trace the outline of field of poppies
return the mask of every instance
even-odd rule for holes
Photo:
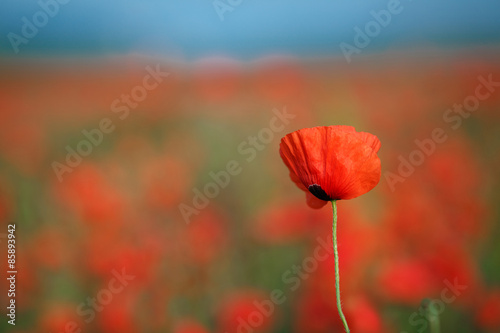
[[[316,126],[349,125],[379,137],[382,178],[373,190],[355,199],[337,201],[341,303],[352,333],[440,332],[500,332],[500,228],[499,223],[500,177],[500,67],[498,51],[468,52],[422,52],[417,55],[393,53],[361,57],[349,65],[342,59],[303,59],[277,55],[246,62],[220,57],[185,62],[134,55],[120,57],[3,59],[0,66],[0,239],[3,275],[13,279],[0,279],[2,318],[0,332],[97,333],[171,332],[176,333],[309,333],[344,332],[336,307],[331,205],[316,210],[306,204],[306,194],[293,183],[279,153],[280,139],[290,132]]]

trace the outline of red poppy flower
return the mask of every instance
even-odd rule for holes
[[[423,298],[436,293],[440,282],[433,274],[432,268],[424,261],[418,258],[410,258],[408,259],[401,259],[382,265],[377,280],[378,288],[381,292],[382,296],[389,301],[413,306],[419,303]]]
[[[218,310],[217,319],[217,328],[216,332],[245,332],[266,333],[271,332],[276,318],[275,317],[276,313],[274,308],[271,310],[269,302],[272,303],[268,298],[264,292],[254,289],[241,289],[230,294],[224,299],[223,299]]]
[[[280,155],[290,171],[290,176],[297,186],[307,192],[307,203],[314,208],[319,208],[325,205],[327,201],[355,198],[371,190],[378,184],[381,174],[381,165],[377,153],[380,147],[380,141],[376,136],[365,132],[356,132],[353,126],[320,126],[322,127],[307,128],[296,131],[286,135],[280,142]]]
[[[500,328],[500,290],[491,290],[479,306],[478,311],[476,315],[476,320],[480,327],[486,330],[490,330],[492,332]]]

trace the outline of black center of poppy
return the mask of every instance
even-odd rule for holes
[[[317,184],[313,184],[309,186],[308,189],[314,196],[321,200],[328,201],[332,201],[333,199],[329,197],[326,193],[321,187],[321,186]]]

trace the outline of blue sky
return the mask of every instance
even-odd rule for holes
[[[39,28],[38,33],[24,44],[19,44],[19,52],[15,54],[8,36],[9,32],[22,36],[23,16],[31,21],[36,13],[41,10],[39,2],[48,3],[56,0],[25,1],[16,0],[2,0],[0,6],[0,54],[16,56],[44,53],[69,54],[115,54],[136,52],[167,55],[191,59],[218,54],[244,59],[250,59],[271,53],[283,53],[304,56],[324,56],[341,54],[339,43],[353,43],[355,26],[362,28],[373,19],[369,11],[386,9],[390,1],[276,0],[244,0],[224,13],[224,20],[220,19],[212,0],[173,0],[169,1],[149,0],[110,0],[106,1],[90,0],[69,0],[67,4],[60,5],[54,17],[49,17],[47,23]],[[374,52],[391,48],[411,48],[420,46],[451,47],[500,42],[500,1],[487,1],[445,0],[441,1],[421,0],[400,0],[401,12],[391,16],[391,22],[376,35],[362,52]],[[238,3],[236,0],[220,0],[223,4]]]

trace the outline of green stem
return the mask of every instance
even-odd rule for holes
[[[431,333],[440,333],[440,325],[439,318],[438,316],[434,316],[430,318],[429,319],[431,331]]]
[[[433,333],[440,333],[440,325],[439,314],[433,306],[432,302],[428,299],[424,299],[422,302],[422,305],[426,312],[428,321],[429,321],[430,327],[430,332]]]
[[[337,245],[337,213],[336,200],[332,200],[333,216],[332,235],[333,233],[333,244],[335,264],[335,281],[336,293],[337,307],[339,315],[343,323],[346,332],[349,333],[350,331],[341,307],[340,290],[339,262],[338,252]]]

